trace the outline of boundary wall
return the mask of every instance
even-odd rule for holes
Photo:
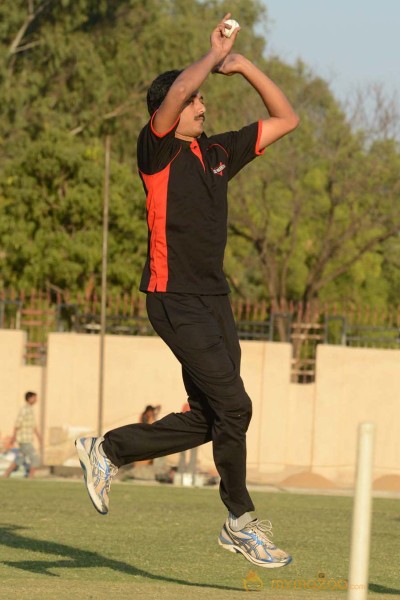
[[[290,487],[351,487],[354,481],[357,431],[359,422],[370,421],[376,423],[376,438],[374,476],[374,489],[400,490],[400,445],[397,440],[400,423],[400,351],[318,345],[316,384],[290,384],[291,344],[251,341],[242,341],[242,373],[246,388],[253,402],[253,417],[248,434],[248,479],[252,482],[280,484]],[[49,337],[47,367],[26,366],[23,359],[24,333],[20,331],[0,330],[0,430],[2,436],[11,434],[16,414],[23,401],[23,393],[29,389],[39,392],[40,400],[37,410],[38,422],[44,432],[44,463],[48,465],[77,465],[73,441],[78,434],[95,434],[97,426],[99,373],[99,336],[71,333],[51,333]],[[161,340],[156,337],[113,336],[106,336],[105,352],[104,431],[128,423],[137,422],[146,404],[162,404],[161,416],[173,411],[179,411],[186,398],[178,362]],[[213,470],[211,443],[199,449],[199,460],[202,467]]]

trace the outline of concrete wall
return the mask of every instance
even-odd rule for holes
[[[316,395],[312,460],[315,471],[339,483],[346,483],[352,480],[354,469],[354,458],[356,451],[356,438],[354,433],[359,422],[368,421],[376,423],[375,471],[378,477],[393,473],[400,476],[400,352],[396,350],[384,350],[365,348],[346,348],[320,345],[318,349],[317,360]]]
[[[357,425],[363,421],[373,421],[377,427],[374,478],[389,477],[400,485],[400,445],[397,441],[400,422],[400,352],[396,350],[358,349],[323,345],[318,347],[316,384],[290,384],[291,347],[287,344],[262,342],[242,342],[242,372],[247,390],[253,401],[253,416],[248,435],[248,474],[250,480],[308,486],[351,485],[354,478]],[[17,410],[22,403],[23,392],[32,387],[43,397],[45,432],[45,459],[48,464],[72,464],[76,462],[72,440],[80,433],[95,433],[97,428],[99,375],[98,371],[99,341],[98,336],[67,333],[54,333],[49,336],[48,362],[45,374],[40,367],[23,366],[23,333],[16,331],[0,331],[0,429],[2,433],[11,432]],[[104,431],[128,423],[137,422],[146,404],[162,404],[162,415],[179,410],[186,397],[177,361],[160,339],[151,337],[107,336],[105,358]],[[199,459],[204,467],[213,468],[211,444],[199,449]]]

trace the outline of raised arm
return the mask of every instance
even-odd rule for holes
[[[185,106],[185,104],[191,97],[201,86],[206,78],[215,68],[228,55],[232,48],[240,28],[235,29],[230,38],[226,38],[223,33],[225,27],[224,22],[232,16],[228,13],[212,32],[210,40],[211,46],[209,52],[182,72],[172,85],[166,97],[158,110],[154,119],[154,126],[157,132],[161,134],[170,130],[178,118]]]
[[[225,59],[217,68],[215,72],[225,75],[232,75],[239,72],[252,86],[259,94],[269,114],[270,118],[262,120],[262,130],[259,145],[260,151],[297,127],[299,119],[285,95],[275,83],[257,67],[253,63],[243,56],[238,54],[230,54]]]

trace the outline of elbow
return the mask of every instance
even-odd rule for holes
[[[288,129],[288,133],[292,131],[297,128],[300,122],[300,119],[298,115],[294,112],[289,116],[287,121]]]
[[[186,86],[184,82],[180,82],[178,81],[171,86],[171,91],[175,97],[180,103],[184,104],[190,97],[192,93],[192,91]]]

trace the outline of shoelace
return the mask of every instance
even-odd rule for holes
[[[107,474],[95,464],[93,466],[93,472],[95,477],[99,477],[104,480],[105,488],[108,494],[111,486],[111,482],[112,478],[116,475],[118,471],[118,467],[114,466],[107,458],[103,456],[103,457],[107,464],[109,468],[109,472]]]
[[[272,524],[269,520],[259,520],[257,519],[254,523],[250,523],[247,527],[256,530],[256,532],[270,547],[274,547],[274,544],[267,536],[273,537]]]
[[[107,477],[105,477],[105,487],[108,494],[109,491],[111,486],[111,482],[112,478],[116,475],[118,471],[118,467],[114,466],[111,462],[106,459],[110,469],[109,473]]]

